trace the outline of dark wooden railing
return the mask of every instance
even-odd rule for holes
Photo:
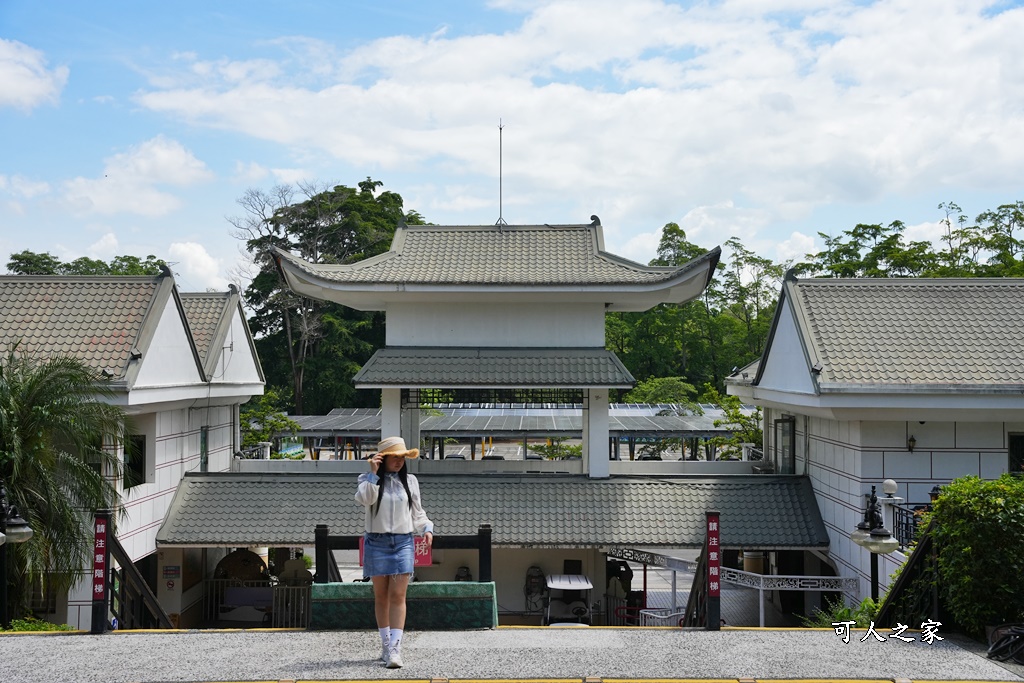
[[[165,611],[126,551],[114,535],[110,534],[107,539],[111,556],[120,567],[115,569],[112,562],[108,574],[109,613],[108,626],[112,626],[116,618],[117,629],[170,629],[174,627],[169,616]]]
[[[685,612],[679,625],[683,627],[707,627],[707,621],[708,593],[707,550],[705,543],[698,558],[693,583],[691,587]]]
[[[333,550],[358,550],[361,536],[331,536],[327,525],[317,525],[314,532],[315,544],[316,573],[314,577],[314,583],[325,583],[341,581],[332,553]],[[491,537],[492,532],[490,524],[480,524],[477,535],[462,535],[456,536],[434,535],[432,545],[433,549],[477,549],[479,553],[479,582],[492,582]]]

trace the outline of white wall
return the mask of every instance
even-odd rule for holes
[[[870,595],[870,553],[850,541],[849,535],[862,519],[866,501],[872,485],[876,486],[878,496],[883,498],[882,481],[893,478],[898,484],[897,496],[909,503],[927,503],[930,489],[969,474],[992,480],[1007,470],[1007,433],[1024,431],[1024,423],[984,423],[877,421],[842,421],[798,416],[796,420],[797,472],[803,472],[804,447],[808,453],[807,469],[831,543],[829,555],[843,576],[858,576],[861,580],[861,595]],[[889,577],[906,558],[898,551],[889,556],[881,556],[879,568],[880,592],[884,593]],[[771,447],[770,420],[779,417],[781,411],[768,409],[766,413],[766,447]],[[892,531],[892,510],[887,505],[884,511],[886,527]],[[912,433],[917,441],[913,454],[907,450],[907,439]]]
[[[387,306],[386,344],[390,346],[527,347],[572,347],[603,348],[605,344],[604,307],[599,303],[561,304],[493,304],[471,303],[405,304],[393,303]]]

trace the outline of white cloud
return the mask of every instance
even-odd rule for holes
[[[106,159],[102,176],[97,178],[76,177],[64,183],[65,199],[77,214],[96,213],[103,214],[132,213],[147,216],[162,216],[180,207],[180,200],[174,195],[157,188],[158,185],[186,186],[211,179],[213,175],[202,162],[176,141],[158,136]]]
[[[821,248],[817,243],[816,238],[799,232],[793,232],[789,237],[778,244],[775,249],[774,260],[777,262],[792,261],[794,263],[800,262],[805,260],[807,254],[811,254],[819,252]]]
[[[434,220],[453,222],[497,208],[497,121],[504,120],[505,215],[524,222],[576,222],[595,211],[637,261],[657,228],[678,215],[692,242],[714,244],[738,234],[750,249],[759,246],[760,232],[770,221],[808,215],[814,207],[840,202],[854,207],[890,194],[949,187],[1017,190],[1014,180],[1024,174],[1024,70],[1005,66],[1024,63],[1024,10],[970,2],[914,3],[892,1],[742,0],[688,6],[647,0],[523,2],[507,0],[493,6],[528,13],[517,28],[500,34],[395,36],[372,41],[340,55],[321,43],[288,38],[288,56],[275,64],[184,58],[182,69],[137,98],[143,107],[191,122],[278,143],[295,155],[328,156],[376,175],[382,169],[429,176],[437,169],[451,177],[440,192],[410,205]],[[303,60],[323,63],[316,85],[294,69]],[[576,216],[551,215],[551,206],[565,207],[567,197],[581,208]],[[764,241],[770,249],[800,251],[801,240],[791,235],[788,245]],[[299,178],[277,169],[274,177],[287,182]]]
[[[68,77],[69,71],[66,66],[59,66],[52,69],[47,69],[47,61],[43,53],[20,42],[0,38],[0,107],[8,106],[28,111],[43,103],[56,103]]]
[[[256,162],[247,162],[236,161],[235,166],[235,180],[247,183],[253,183],[264,180],[270,173],[265,167]]]
[[[208,290],[225,291],[230,282],[219,274],[223,268],[223,264],[220,259],[213,258],[206,250],[204,246],[194,242],[174,242],[168,247],[169,261],[173,263],[172,268],[180,277],[179,286],[188,291],[204,291]]]
[[[313,175],[308,170],[297,168],[276,168],[269,170],[278,184],[295,184],[310,179]]]
[[[101,238],[87,247],[86,252],[90,258],[108,261],[118,256],[119,242],[115,234],[110,231],[101,236]]]
[[[50,185],[44,181],[34,181],[19,175],[7,176],[0,174],[0,191],[8,193],[16,197],[27,199],[31,199],[50,192]]]

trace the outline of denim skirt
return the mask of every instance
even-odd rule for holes
[[[409,534],[367,533],[364,535],[363,574],[364,578],[376,576],[408,574],[414,574],[414,535]]]

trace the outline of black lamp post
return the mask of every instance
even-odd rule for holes
[[[870,550],[871,594],[872,600],[877,602],[879,598],[878,581],[878,555],[891,553],[898,548],[898,542],[885,527],[881,507],[876,494],[876,487],[872,486],[870,497],[866,506],[863,519],[851,534],[851,541]]]
[[[0,627],[6,629],[10,628],[10,617],[8,608],[7,573],[7,544],[25,542],[32,537],[33,531],[27,522],[20,516],[16,507],[8,503],[4,485],[0,481]]]

